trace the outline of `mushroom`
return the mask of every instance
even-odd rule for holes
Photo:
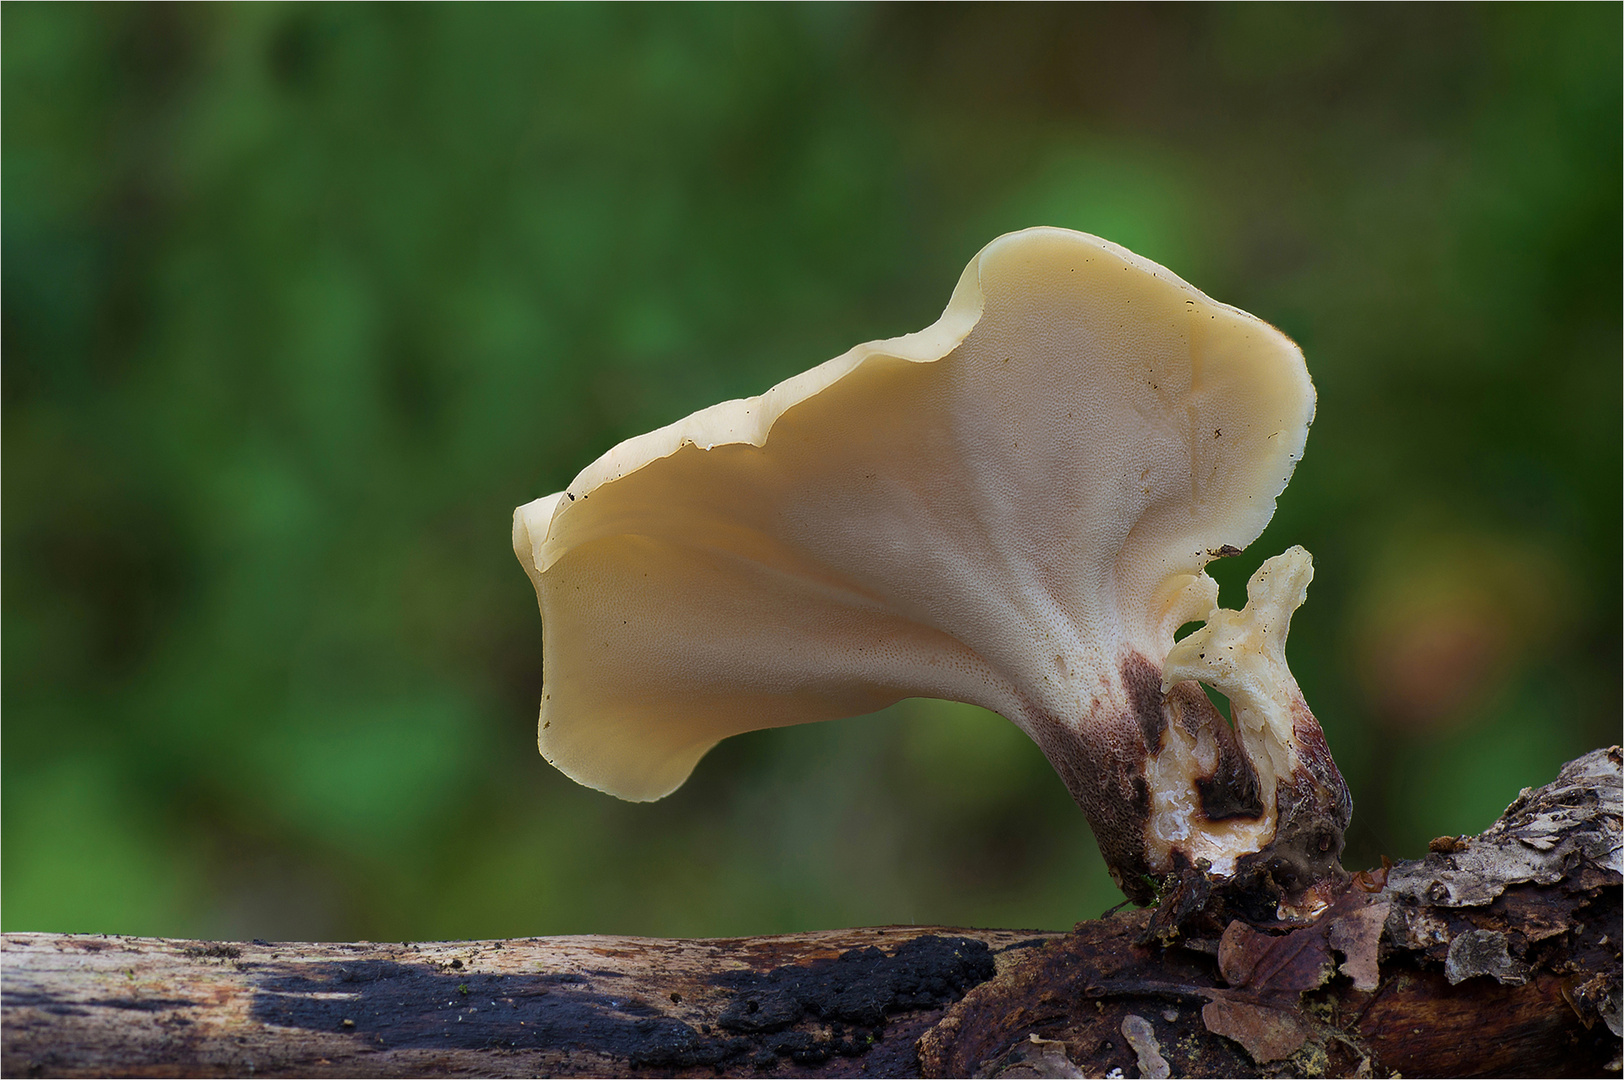
[[[1288,553],[1258,571],[1245,612],[1221,611],[1207,562],[1242,550],[1263,531],[1302,451],[1316,397],[1299,349],[1274,327],[1205,295],[1159,265],[1093,235],[1038,227],[994,239],[966,268],[941,319],[921,332],[862,345],[751,398],[723,402],[610,449],[562,491],[516,509],[513,546],[537,590],[545,632],[539,747],[547,760],[578,782],[629,800],[657,800],[677,788],[718,740],[740,732],[869,713],[906,697],[938,697],[981,705],[1015,722],[1039,745],[1087,816],[1115,880],[1134,900],[1149,900],[1166,874],[1203,872],[1213,879],[1261,881],[1287,902],[1334,875],[1352,803],[1283,659],[1286,622],[1309,578],[1307,555]],[[1235,701],[1238,738],[1197,683],[1206,681]],[[1200,619],[1207,627],[1175,646],[1175,630]]]

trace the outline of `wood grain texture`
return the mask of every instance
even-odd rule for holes
[[[1570,763],[1554,783],[1524,795],[1479,837],[1439,837],[1427,858],[1363,875],[1312,925],[1178,922],[1146,909],[1078,925],[1070,934],[896,926],[720,941],[577,937],[413,944],[220,943],[53,934],[4,935],[0,1070],[7,1076],[589,1076],[1155,1076],[1617,1075],[1620,1049],[1620,752],[1615,746]]]
[[[716,1075],[718,1068],[753,1075],[917,1075],[915,1041],[968,987],[995,975],[999,962],[1053,935],[931,927],[863,929],[729,940],[670,940],[597,936],[412,944],[219,943],[78,935],[10,934],[4,936],[3,1053],[0,1069],[6,1076],[128,1076],[294,1075],[307,1076]]]

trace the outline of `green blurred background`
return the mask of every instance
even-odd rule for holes
[[[553,490],[613,443],[723,398],[755,393],[858,342],[930,324],[970,256],[996,234],[1035,223],[1075,227],[1113,238],[1287,331],[1303,345],[1321,397],[1306,457],[1263,540],[1215,569],[1233,606],[1260,559],[1298,542],[1315,552],[1319,576],[1292,632],[1292,662],[1357,799],[1349,866],[1418,854],[1432,835],[1483,828],[1516,793],[1620,732],[1621,15],[1619,6],[117,6],[5,5],[3,29],[3,928],[224,937],[422,939],[588,932],[723,936],[897,921],[1063,928],[1116,902],[1085,823],[1038,752],[1011,724],[964,706],[911,701],[877,716],[731,739],[669,800],[635,806],[574,786],[534,752],[543,636],[533,593],[508,546],[511,508]]]

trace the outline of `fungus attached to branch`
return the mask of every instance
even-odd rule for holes
[[[919,333],[863,345],[752,398],[722,403],[613,448],[561,491],[515,511],[513,546],[538,591],[545,636],[540,751],[576,781],[631,800],[659,799],[679,786],[714,743],[734,733],[866,713],[907,697],[940,697],[982,705],[1014,721],[1038,743],[1087,815],[1115,878],[1136,900],[1151,895],[1149,880],[1200,865],[1217,878],[1265,880],[1292,910],[1320,881],[1336,876],[1349,797],[1282,656],[1286,624],[1312,574],[1301,548],[1264,564],[1243,613],[1221,611],[1205,563],[1248,546],[1264,529],[1301,453],[1314,410],[1314,391],[1297,346],[1267,323],[1209,298],[1160,266],[1091,235],[1040,227],[995,239],[967,267],[941,319]],[[1232,731],[1196,683],[1201,680],[1232,697],[1238,730]],[[1208,625],[1175,647],[1175,629],[1197,619]]]

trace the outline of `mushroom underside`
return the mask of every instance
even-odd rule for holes
[[[745,731],[867,713],[906,697],[948,697],[1001,712],[1036,739],[1087,814],[1113,874],[1136,899],[1155,891],[1148,881],[1186,867],[1237,878],[1257,870],[1283,893],[1324,875],[1325,852],[1340,851],[1347,795],[1283,658],[1285,628],[1311,573],[1306,552],[1271,560],[1253,581],[1244,613],[1219,610],[1206,562],[1242,550],[1262,533],[1302,451],[1316,400],[1300,349],[1276,328],[1203,294],[1167,270],[1097,237],[1042,227],[998,238],[970,262],[939,322],[917,333],[862,345],[753,397],[724,402],[612,448],[561,491],[515,511],[513,548],[536,588],[546,634],[538,745],[547,760],[581,783],[639,802],[669,795],[717,740]],[[1218,688],[1235,706],[1231,728],[1196,684]],[[1206,615],[1206,627],[1175,645],[1173,628]]]

